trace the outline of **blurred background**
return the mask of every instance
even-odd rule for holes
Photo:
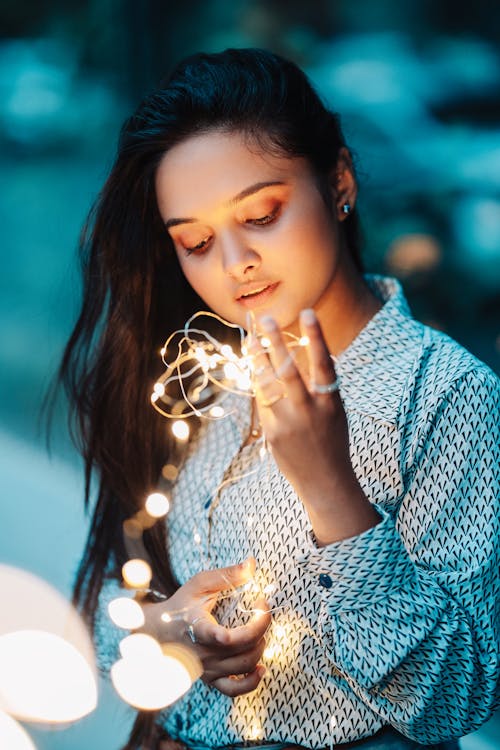
[[[112,162],[119,126],[145,92],[149,91],[181,56],[198,50],[215,51],[230,46],[264,46],[290,57],[304,67],[328,103],[342,114],[344,129],[355,156],[361,187],[361,209],[366,237],[365,258],[367,269],[400,277],[416,317],[447,332],[500,373],[500,3],[484,0],[315,0],[182,0],[2,0],[0,7],[0,216],[1,236],[0,305],[0,456],[1,478],[0,560],[34,571],[68,594],[86,533],[79,460],[68,439],[63,403],[56,408],[52,452],[49,460],[39,409],[78,309],[79,285],[76,249],[80,228]],[[97,712],[75,726],[57,731],[30,730],[39,750],[116,750],[127,733],[131,714],[104,684]],[[500,749],[500,721],[497,717],[461,742],[465,750]]]

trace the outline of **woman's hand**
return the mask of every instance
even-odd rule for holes
[[[230,628],[219,625],[211,613],[221,592],[243,585],[253,577],[256,562],[251,558],[242,564],[198,573],[186,582],[174,595],[164,602],[144,605],[146,622],[142,630],[161,640],[181,640],[195,651],[203,666],[203,681],[213,686],[225,695],[235,696],[250,692],[256,688],[265,671],[265,666],[258,664],[265,647],[265,633],[271,620],[265,599],[255,603],[255,614],[248,624]],[[162,615],[173,618],[166,623]],[[175,617],[180,613],[184,613],[184,618]]]
[[[306,507],[317,539],[321,545],[356,535],[378,523],[380,517],[363,493],[352,468],[349,451],[349,437],[347,419],[336,383],[335,369],[318,321],[312,309],[301,313],[301,334],[308,337],[307,353],[308,375],[303,375],[290,353],[275,321],[269,317],[261,318],[260,329],[270,341],[270,348],[264,349],[254,338],[249,349],[255,360],[256,399],[262,426],[278,466],[293,486]]]

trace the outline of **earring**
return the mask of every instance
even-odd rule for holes
[[[345,215],[347,215],[349,214],[351,210],[351,206],[349,202],[345,202],[342,207],[342,210]]]

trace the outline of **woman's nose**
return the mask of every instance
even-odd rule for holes
[[[243,238],[232,235],[221,238],[222,250],[222,262],[225,273],[238,280],[244,280],[250,271],[259,267],[261,262],[260,255],[245,242]]]

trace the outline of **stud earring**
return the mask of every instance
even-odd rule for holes
[[[351,210],[351,206],[349,202],[345,202],[342,207],[342,210],[345,215],[347,215],[349,214]]]

